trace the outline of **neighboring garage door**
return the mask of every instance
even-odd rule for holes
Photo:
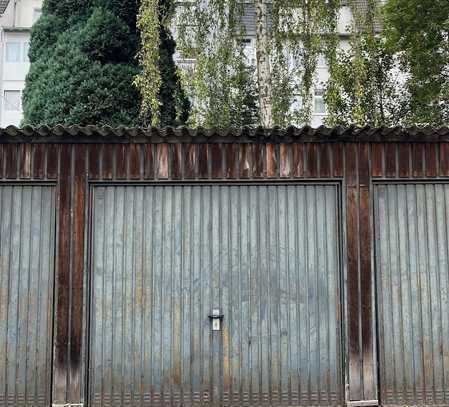
[[[93,221],[89,388],[91,406],[156,405],[249,405],[342,405],[342,397],[338,225],[338,191],[336,185],[218,186],[97,186],[93,188]],[[213,331],[209,317],[215,308],[223,317],[221,331]]]
[[[11,406],[48,407],[51,403],[50,399],[52,332],[55,227],[55,192],[52,186],[10,186],[0,186],[0,406]]]
[[[376,259],[380,348],[381,402],[385,405],[449,405],[449,239],[449,184],[410,184],[394,185],[375,185],[375,213]]]

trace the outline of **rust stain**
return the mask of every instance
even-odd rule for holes
[[[228,329],[227,327],[223,327],[223,384],[225,393],[230,391],[230,385],[231,381],[230,374],[229,348],[229,334]]]

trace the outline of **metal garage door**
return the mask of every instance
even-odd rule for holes
[[[0,406],[44,406],[50,406],[52,316],[55,227],[55,194],[53,186],[0,186]]]
[[[291,185],[287,186],[241,186],[94,186],[91,311],[90,368],[90,401],[92,406],[151,405],[280,405],[338,405],[342,402],[339,293],[338,202],[336,186]],[[213,331],[209,316],[215,312],[223,315],[220,331]]]
[[[379,314],[381,395],[383,404],[398,405],[449,404],[449,263],[448,259],[449,241],[449,185],[439,184],[405,184],[399,185],[380,185],[375,187],[375,218],[377,279]]]

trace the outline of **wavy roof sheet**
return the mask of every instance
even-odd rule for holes
[[[10,126],[0,130],[0,142],[28,141],[33,142],[122,142],[264,142],[299,142],[304,141],[327,142],[350,141],[393,142],[428,142],[449,141],[449,127],[434,128],[430,127],[412,127],[408,128],[396,127],[342,127],[338,126],[333,128],[324,127],[312,128],[307,126],[299,128],[295,127],[265,129],[260,127],[256,128],[214,128],[206,129],[201,127],[193,129],[185,127],[146,128],[140,127],[135,128],[102,126],[71,126],[57,125],[53,127],[47,126],[32,127],[28,126],[21,128]]]

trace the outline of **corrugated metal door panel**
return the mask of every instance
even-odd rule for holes
[[[380,370],[382,403],[393,405],[449,405],[449,273],[448,252],[449,184],[403,184],[399,185],[379,185],[375,187],[375,212],[376,258],[380,344]]]
[[[339,292],[338,199],[336,186],[288,185],[281,186],[98,186],[94,188],[90,378],[91,406],[150,405],[293,405],[338,405],[342,403]],[[223,330],[213,333],[208,317],[215,307],[224,314]]]
[[[0,186],[0,406],[50,406],[51,354],[53,291],[55,224],[55,189],[50,186],[14,186]]]

